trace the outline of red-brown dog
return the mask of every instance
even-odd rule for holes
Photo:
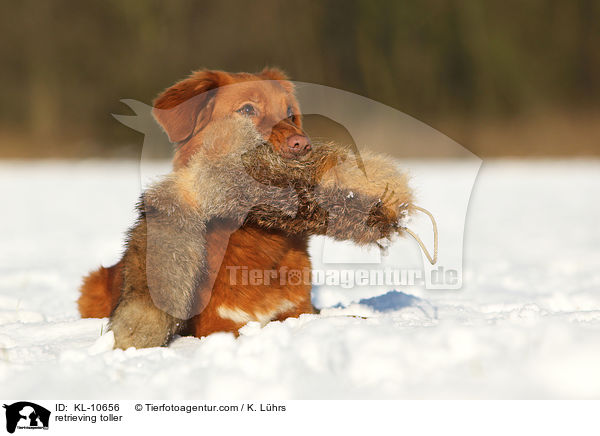
[[[195,316],[190,324],[189,333],[199,337],[218,331],[236,331],[249,321],[267,322],[314,312],[310,299],[311,285],[302,280],[291,283],[280,279],[279,274],[288,270],[310,270],[310,262],[307,250],[308,237],[289,235],[276,231],[246,225],[232,232],[231,224],[224,220],[215,220],[209,224],[207,235],[207,248],[210,273],[214,279],[210,302],[200,315]],[[186,166],[190,158],[202,144],[203,131],[212,122],[235,114],[250,117],[262,134],[282,156],[291,159],[305,155],[311,148],[310,141],[303,131],[298,102],[295,97],[293,85],[281,71],[274,69],[265,69],[258,74],[230,73],[219,71],[198,71],[164,91],[154,102],[154,116],[176,146],[173,164],[174,169]],[[108,317],[118,301],[122,284],[122,261],[112,266],[94,271],[84,279],[78,304],[82,318]],[[238,271],[242,268],[273,271],[268,284],[231,283],[230,271]],[[237,308],[227,312],[218,309],[223,306]]]

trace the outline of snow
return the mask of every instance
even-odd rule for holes
[[[314,303],[323,308],[321,313],[260,326],[252,322],[241,329],[239,339],[221,332],[202,339],[181,336],[167,348],[112,350],[112,333],[106,333],[106,319],[80,319],[75,304],[81,277],[99,264],[109,265],[120,257],[123,233],[135,217],[133,207],[140,190],[139,162],[88,161],[1,162],[0,173],[4,207],[0,222],[0,379],[3,397],[35,399],[126,398],[262,398],[267,400],[306,398],[600,398],[600,204],[600,161],[590,160],[484,162],[470,201],[465,230],[463,289],[450,291],[428,290],[416,286],[343,288],[321,285],[314,290]],[[422,174],[451,184],[461,163],[451,162],[415,163],[417,181]],[[316,268],[323,266],[318,251],[325,242],[317,238],[311,245]],[[428,192],[428,205],[447,202],[447,195]]]

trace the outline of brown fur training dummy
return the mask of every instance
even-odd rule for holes
[[[402,217],[412,212],[412,195],[405,175],[399,172],[392,161],[382,156],[367,154],[356,156],[347,149],[331,145],[318,146],[303,159],[285,160],[260,135],[249,120],[231,118],[215,124],[206,132],[203,147],[192,157],[189,165],[172,173],[144,193],[138,206],[140,217],[130,232],[124,257],[123,286],[118,303],[110,316],[110,329],[114,332],[116,348],[161,346],[167,344],[176,333],[195,333],[204,319],[225,315],[243,325],[243,316],[224,304],[215,306],[211,280],[214,275],[207,259],[207,228],[214,219],[227,219],[232,230],[249,223],[272,229],[291,235],[327,235],[339,240],[351,240],[359,244],[373,244],[402,231],[398,224]]]

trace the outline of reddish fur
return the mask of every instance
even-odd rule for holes
[[[287,312],[285,317],[279,316],[278,319],[284,319],[288,317],[296,317],[303,313],[312,313],[313,309],[310,301],[311,289],[310,285],[280,285],[278,277],[274,278],[270,285],[244,286],[230,284],[230,272],[226,266],[245,266],[262,270],[283,267],[294,269],[310,268],[310,262],[307,251],[307,242],[305,238],[292,238],[273,232],[267,232],[259,228],[244,227],[231,234],[226,224],[220,223],[212,226],[208,233],[208,247],[210,271],[217,274],[213,287],[210,302],[200,315],[193,318],[193,324],[190,333],[198,337],[204,336],[217,331],[236,331],[244,324],[237,324],[230,320],[222,319],[216,312],[217,308],[222,305],[242,310],[249,313],[258,312],[269,312],[279,307],[281,301],[287,300],[297,303],[297,310]],[[218,265],[220,247],[227,247],[222,263]],[[229,245],[227,246],[227,237],[229,237]]]
[[[284,302],[291,301],[297,304],[295,308],[281,313],[276,319],[283,319],[313,312],[310,298],[311,284],[280,285],[279,278],[274,278],[270,285],[231,285],[229,266],[241,266],[263,270],[277,270],[282,267],[297,269],[310,268],[306,237],[296,237],[255,227],[244,226],[232,233],[226,222],[212,222],[207,235],[207,251],[211,273],[215,278],[209,304],[200,314],[192,319],[189,333],[199,337],[218,331],[236,332],[243,325],[220,317],[215,309],[222,305],[250,313],[262,313],[274,311]],[[186,166],[190,158],[202,144],[202,130],[212,120],[229,114],[238,96],[237,88],[225,85],[247,83],[247,87],[238,93],[253,92],[264,98],[263,116],[255,122],[260,132],[278,149],[285,147],[287,138],[296,134],[304,135],[299,116],[293,121],[284,118],[287,105],[292,105],[295,114],[299,114],[298,104],[293,94],[293,86],[281,71],[266,69],[257,75],[242,73],[235,74],[216,71],[199,71],[165,91],[155,100],[155,116],[173,142],[185,141],[177,148],[173,161],[174,169]],[[108,268],[102,268],[93,272],[84,279],[78,304],[81,315],[85,318],[109,316],[119,297],[122,285],[121,261]],[[275,82],[259,82],[266,79]]]
[[[91,273],[85,278],[81,288],[81,295],[78,301],[79,310],[83,318],[100,318],[108,316],[117,302],[120,294],[122,279],[122,275],[121,260],[118,263],[108,268],[101,267],[97,270]]]

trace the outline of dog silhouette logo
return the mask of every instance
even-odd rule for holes
[[[6,428],[9,433],[14,433],[16,429],[48,429],[50,416],[51,412],[45,408],[34,403],[23,401],[8,405],[4,404],[3,406],[6,410]]]

